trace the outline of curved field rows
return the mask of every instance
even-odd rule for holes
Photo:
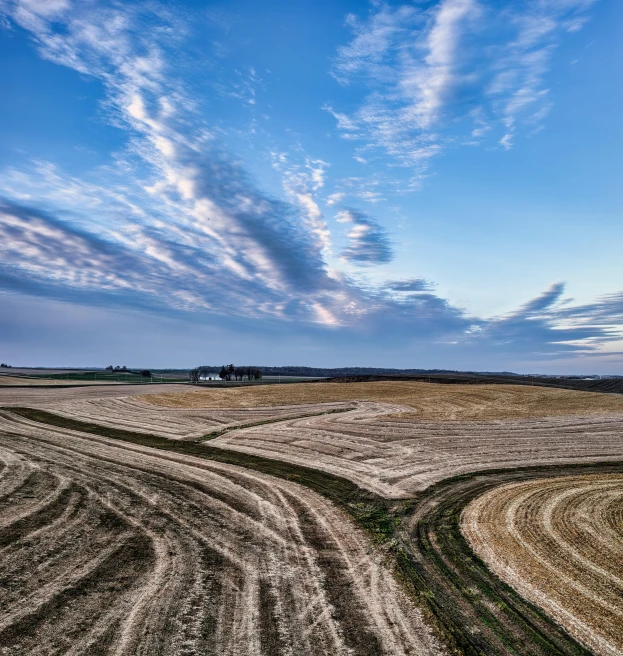
[[[623,395],[605,394],[521,385],[479,384],[458,384],[448,385],[411,381],[384,381],[380,382],[366,382],[340,383],[322,382],[237,388],[227,388],[162,390],[163,394],[151,394],[147,400],[151,403],[165,407],[206,408],[260,407],[296,404],[359,401],[400,404],[400,412],[406,413],[406,419],[427,421],[512,419],[561,416],[580,416],[618,414],[623,418]]]
[[[159,395],[163,393],[180,393],[181,386],[176,384],[138,385],[125,385],[120,383],[105,385],[79,386],[71,387],[35,386],[23,388],[0,387],[0,406],[22,405],[35,406],[39,404],[52,404],[85,399],[122,398],[120,397]]]
[[[611,656],[623,654],[623,474],[595,474],[582,476],[571,476],[509,484],[494,488],[471,502],[462,513],[462,531],[476,552],[497,575],[557,620],[563,627],[597,654]]]
[[[341,510],[303,486],[240,468],[35,423],[6,411],[0,415],[0,654],[117,654],[182,655],[201,654],[236,655],[271,654],[436,654],[442,652],[384,563],[384,556]]]
[[[93,422],[101,425],[133,431],[153,434],[173,439],[197,439],[212,431],[252,423],[277,420],[320,412],[329,412],[339,409],[347,409],[355,404],[340,403],[260,408],[242,408],[197,410],[160,407],[147,403],[140,397],[124,397],[122,398],[110,398],[56,401],[34,404],[30,406],[50,410],[59,415],[86,422]]]
[[[623,460],[623,416],[581,417],[559,417],[530,420],[506,420],[474,422],[456,422],[394,421],[387,418],[403,407],[384,403],[361,402],[356,411],[290,420],[271,425],[235,430],[210,442],[210,445],[264,456],[320,469],[350,479],[360,486],[390,498],[407,497],[442,479],[474,471],[535,465]]]

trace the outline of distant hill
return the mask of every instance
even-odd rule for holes
[[[352,382],[409,380],[442,384],[505,384],[522,385],[568,389],[580,391],[623,394],[623,377],[615,377],[600,379],[588,379],[577,376],[560,377],[533,376],[514,374],[474,373],[464,372],[428,372],[424,374],[388,374],[337,376],[327,379],[332,382]]]
[[[461,372],[453,370],[431,369],[408,369],[386,368],[356,367],[334,368],[307,367],[305,366],[258,366],[264,376],[272,376],[279,375],[284,376],[307,377],[334,377],[357,376],[396,375],[458,374],[466,372]],[[474,372],[480,375],[493,375],[516,376],[513,372]],[[220,371],[220,365],[209,367],[216,371]]]

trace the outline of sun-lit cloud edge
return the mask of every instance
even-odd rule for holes
[[[405,341],[420,339],[444,340],[470,347],[539,354],[596,352],[620,337],[621,298],[614,296],[577,309],[559,305],[561,291],[553,289],[508,316],[486,320],[474,317],[426,288],[398,289],[394,282],[369,289],[327,265],[325,255],[332,242],[315,197],[322,187],[327,163],[312,159],[284,175],[285,200],[276,199],[258,189],[243,168],[222,146],[211,127],[199,118],[183,84],[172,75],[166,52],[171,33],[167,26],[168,15],[153,4],[141,10],[110,5],[77,7],[68,2],[44,3],[26,0],[4,4],[6,15],[35,36],[42,57],[100,80],[106,89],[108,118],[128,135],[120,170],[107,171],[100,181],[68,177],[51,163],[34,163],[32,171],[7,171],[1,224],[3,257],[0,271],[5,288],[33,295],[96,303],[130,305],[165,314],[189,313],[286,321],[297,327],[315,323],[333,329],[381,334]],[[350,254],[362,253],[372,234],[376,251],[369,263],[384,263],[390,256],[386,233],[369,217],[350,222],[364,229],[351,236]],[[467,1],[448,14],[447,21],[478,15]],[[140,12],[151,12],[149,39],[136,38],[145,17]]]

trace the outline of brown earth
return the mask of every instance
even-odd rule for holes
[[[210,445],[264,456],[320,469],[349,479],[361,486],[383,496],[394,498],[407,497],[442,479],[475,471],[535,465],[617,461],[623,460],[623,416],[555,417],[551,418],[486,421],[395,421],[391,416],[399,408],[390,404],[360,403],[355,411],[285,421],[274,424],[232,431],[211,441]]]
[[[194,409],[161,407],[146,402],[145,390],[126,385],[110,390],[105,388],[97,390],[91,389],[18,390],[0,389],[0,406],[22,405],[47,410],[59,415],[86,422],[94,422],[105,426],[152,434],[173,439],[198,439],[208,433],[242,425],[302,416],[322,412],[329,412],[356,407],[354,403],[330,403],[319,405],[294,405],[251,408],[232,408]],[[175,385],[164,385],[165,389],[175,389]],[[158,393],[153,386],[147,390],[153,393]],[[126,394],[120,397],[114,392]]]
[[[218,655],[293,654],[436,654],[442,651],[391,574],[384,555],[343,511],[305,487],[245,469],[32,422],[6,411],[0,411],[0,591],[0,654],[81,654]]]
[[[154,405],[175,408],[244,408],[333,402],[364,401],[382,402],[405,406],[398,410],[409,413],[395,418],[399,421],[404,419],[429,421],[460,420],[488,420],[580,415],[623,414],[623,396],[518,385],[439,385],[420,382],[408,382],[389,381],[356,383],[309,383],[236,388],[214,388],[173,393],[152,394],[145,400]]]
[[[494,488],[472,501],[463,511],[461,525],[463,533],[475,551],[497,575],[526,598],[542,608],[569,632],[600,656],[612,656],[623,654],[623,474],[596,474],[580,476],[570,476],[513,483]]]
[[[118,398],[134,396],[146,396],[150,394],[157,394],[179,392],[180,386],[175,384],[131,385],[120,383],[103,385],[69,387],[39,386],[24,388],[0,387],[0,406],[21,405],[33,405],[44,404],[50,407],[70,401],[93,399]]]
[[[598,461],[623,460],[623,414],[574,416],[462,421],[414,420],[408,415],[399,415],[405,405],[372,402],[339,401],[341,390],[370,389],[379,384],[386,395],[395,387],[422,388],[428,395],[440,393],[449,408],[455,391],[455,408],[468,399],[478,399],[483,388],[472,386],[440,386],[423,383],[390,383],[335,384],[293,384],[260,388],[211,389],[194,392],[179,392],[179,387],[138,389],[134,387],[22,390],[0,389],[0,405],[24,405],[48,410],[74,419],[177,439],[196,439],[213,431],[238,425],[277,419],[285,421],[232,431],[214,440],[209,444],[317,468],[347,478],[361,486],[384,496],[396,498],[409,496],[435,482],[454,475],[492,468]],[[599,400],[607,408],[611,400],[623,401],[620,397],[561,390],[510,386],[502,390],[507,409],[521,409],[526,390],[535,398],[589,398],[594,410]],[[296,390],[320,389],[338,399],[302,405],[269,405],[266,398],[285,400],[276,393],[291,394],[289,402],[303,399]],[[293,419],[288,418],[351,407],[357,408],[348,412]],[[482,407],[474,401],[471,406],[462,405],[472,414]],[[434,415],[435,406],[431,399],[426,412]],[[492,391],[499,391],[503,386],[492,386]]]
[[[49,386],[56,387],[61,386],[65,387],[69,386],[98,385],[121,385],[124,383],[118,383],[114,381],[99,381],[95,380],[91,381],[77,381],[57,379],[32,378],[16,376],[0,375],[0,385],[5,386],[12,386],[45,387]]]
[[[211,432],[248,424],[285,419],[321,412],[327,412],[354,407],[354,404],[339,404],[307,405],[260,408],[233,408],[202,410],[160,407],[147,403],[140,397],[125,397],[81,400],[50,401],[31,404],[31,406],[52,411],[56,414],[81,421],[92,422],[106,426],[167,437],[171,439],[197,439]]]

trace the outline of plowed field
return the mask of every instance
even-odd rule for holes
[[[159,435],[173,439],[197,439],[210,432],[236,426],[297,417],[323,412],[345,409],[355,406],[347,403],[259,408],[238,408],[199,410],[161,407],[146,403],[142,397],[125,397],[121,398],[85,399],[41,402],[30,405],[38,408],[50,410],[57,414],[87,422],[94,422],[102,425]]]
[[[297,484],[233,466],[46,425],[3,411],[0,418],[0,654],[29,654],[185,654],[440,654],[418,611],[404,595],[384,563],[385,556],[341,510],[312,491]]]
[[[475,471],[535,465],[623,460],[623,416],[564,417],[470,422],[393,421],[386,418],[398,409],[393,404],[359,403],[359,408],[353,411],[285,421],[274,424],[232,431],[210,442],[214,446],[251,453],[320,469],[348,478],[363,487],[390,498],[407,497],[442,479]]]
[[[133,396],[147,396],[151,394],[175,393],[180,391],[180,386],[175,384],[141,385],[125,385],[120,382],[108,385],[74,386],[75,387],[34,386],[26,388],[10,387],[0,388],[0,406],[15,405],[34,405],[44,404],[52,406],[58,403],[70,401],[90,399],[118,398]]]
[[[464,510],[461,524],[463,532],[476,552],[494,572],[528,599],[545,610],[573,635],[597,654],[608,656],[621,655],[623,649],[623,474],[606,474],[543,479],[510,484],[494,488],[471,502]]]
[[[152,404],[178,408],[216,408],[255,407],[351,401],[367,401],[388,403],[398,406],[396,412],[407,412],[407,416],[397,416],[397,420],[445,421],[450,420],[484,420],[615,414],[623,414],[623,395],[615,395],[515,385],[445,385],[414,382],[387,381],[356,383],[326,383],[322,382],[239,388],[216,388],[192,391],[180,391],[151,395],[146,400]]]

